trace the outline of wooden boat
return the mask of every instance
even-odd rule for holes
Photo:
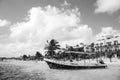
[[[96,69],[105,68],[108,66],[105,64],[97,64],[99,63],[93,64],[81,64],[73,63],[69,62],[69,63],[62,62],[56,61],[58,62],[54,61],[45,59],[46,63],[49,65],[50,69]]]
[[[52,60],[50,59],[44,59],[46,63],[47,63],[51,70],[52,69],[95,69],[106,68],[107,66],[107,65],[103,63],[84,63],[80,64],[79,61],[76,63],[68,61]],[[90,55],[95,53],[90,53],[80,52],[72,51],[68,51],[64,53],[68,54],[72,54],[83,55],[89,54]],[[84,61],[85,62],[85,59],[83,59]]]

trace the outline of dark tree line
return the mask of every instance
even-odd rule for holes
[[[23,60],[41,60],[42,61],[44,57],[41,53],[37,51],[35,55],[33,56],[29,55],[25,55],[25,53],[22,57]]]

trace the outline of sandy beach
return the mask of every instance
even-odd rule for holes
[[[0,80],[120,80],[120,60],[116,59],[113,59],[113,62],[108,62],[110,61],[106,59],[105,62],[107,63],[108,67],[107,69],[96,69],[80,70],[61,70],[49,69],[48,65],[43,61],[23,61],[13,60],[1,61],[0,64]]]

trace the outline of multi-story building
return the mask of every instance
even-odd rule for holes
[[[102,36],[96,39],[94,43],[95,43],[95,51],[106,51],[113,50],[111,51],[120,49],[120,33],[116,33],[118,34],[114,34]]]

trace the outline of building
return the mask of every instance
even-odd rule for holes
[[[98,38],[94,41],[95,47],[94,45],[95,51],[109,51],[111,50],[114,51],[120,49],[120,33],[116,33],[118,34],[113,34],[102,36]]]

